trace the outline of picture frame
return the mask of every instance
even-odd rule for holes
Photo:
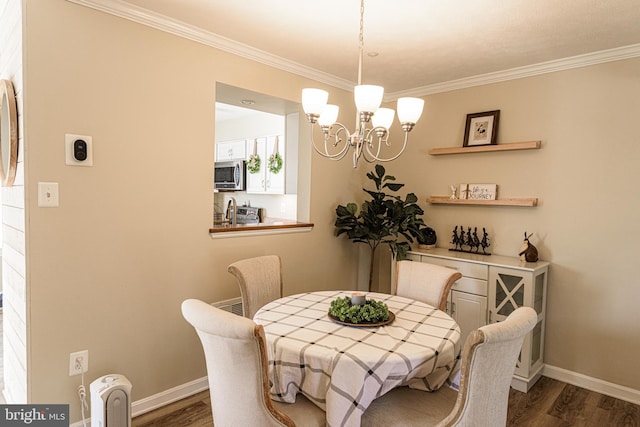
[[[463,147],[479,146],[486,145],[495,145],[497,142],[497,138],[500,110],[496,110],[478,113],[467,114],[464,138]]]

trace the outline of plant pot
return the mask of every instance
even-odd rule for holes
[[[432,249],[436,248],[436,245],[434,244],[419,244],[418,247],[420,249]]]

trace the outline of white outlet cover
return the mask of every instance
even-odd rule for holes
[[[75,166],[81,166],[88,167],[93,166],[93,156],[92,137],[85,135],[69,134],[65,134],[65,159],[66,165]],[[87,145],[87,159],[83,161],[79,161],[74,158],[73,153],[73,148],[74,142],[79,139],[81,139],[85,141]]]
[[[84,350],[76,352],[70,354],[69,365],[69,376],[73,376],[88,372],[89,360],[89,354],[88,350]],[[82,369],[76,369],[76,359],[81,357],[82,361]]]

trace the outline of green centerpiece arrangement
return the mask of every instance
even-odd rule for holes
[[[367,299],[363,305],[353,305],[350,297],[342,297],[334,300],[330,303],[329,313],[332,317],[341,322],[352,324],[368,324],[385,322],[389,321],[392,315],[389,311],[387,306],[384,302]]]

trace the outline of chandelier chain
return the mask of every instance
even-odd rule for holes
[[[358,77],[357,84],[360,85],[362,84],[362,67],[364,47],[364,0],[361,0],[360,14],[359,33],[359,54],[358,73]]]
[[[360,48],[364,48],[363,26],[364,28],[364,0],[361,0],[360,17],[360,25],[359,40],[359,44]]]

